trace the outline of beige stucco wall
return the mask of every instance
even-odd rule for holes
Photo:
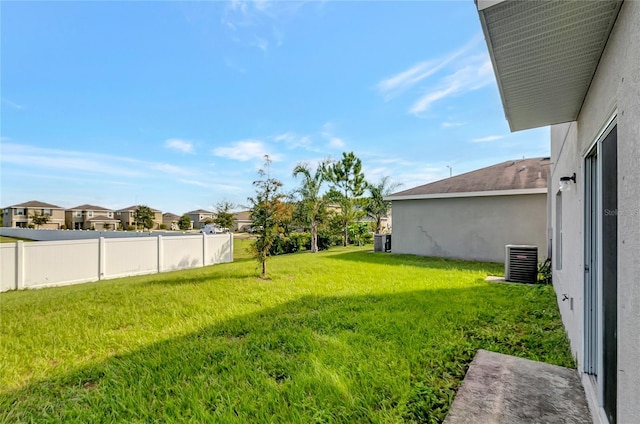
[[[582,370],[583,364],[584,238],[584,161],[587,153],[610,117],[617,111],[618,159],[618,370],[617,378],[618,388],[618,423],[640,422],[640,282],[640,55],[640,2],[627,1],[623,4],[577,121],[552,127],[551,138],[552,164],[549,187],[553,188],[551,207],[556,210],[555,189],[561,176],[576,172],[579,180],[572,191],[563,193],[563,270],[555,270],[553,278],[559,305],[573,351]],[[565,293],[574,300],[574,310],[570,309],[570,303],[560,301],[560,296]],[[555,214],[551,213],[551,230],[556,229]]]
[[[525,244],[538,246],[539,260],[546,258],[546,194],[519,195],[411,200],[392,201],[393,224],[392,243],[392,252],[430,256],[447,257],[498,262],[504,263],[506,244]]]

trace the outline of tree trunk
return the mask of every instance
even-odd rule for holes
[[[380,234],[382,233],[381,228],[381,217],[379,216],[377,217],[376,218],[376,234]]]
[[[311,252],[313,253],[317,253],[318,251],[318,247],[317,236],[318,238],[317,230],[317,226],[316,221],[312,222],[311,231]]]
[[[263,260],[262,263],[262,277],[265,278],[267,274],[266,260]]]
[[[344,227],[344,231],[343,244],[345,248],[347,246],[348,238],[348,226],[346,223]]]

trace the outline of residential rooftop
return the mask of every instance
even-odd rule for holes
[[[549,171],[550,157],[540,157],[517,160],[511,160],[427,184],[394,193],[388,196],[389,200],[397,197],[455,193],[469,193],[493,191],[520,190],[547,189],[547,175]]]

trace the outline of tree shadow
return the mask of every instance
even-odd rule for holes
[[[32,382],[25,387],[0,393],[0,422],[184,422],[368,422],[397,421],[438,422],[442,421],[473,357],[478,348],[571,366],[571,356],[555,305],[555,298],[549,288],[486,285],[472,288],[413,291],[396,294],[351,296],[308,296],[268,309],[223,321],[186,335],[158,342],[129,353],[126,348],[103,361],[52,375],[49,379]]]

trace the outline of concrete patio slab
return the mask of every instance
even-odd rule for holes
[[[576,370],[487,351],[480,349],[477,353],[454,400],[450,412],[443,423],[450,424],[503,424],[545,423],[584,424],[593,422],[588,407],[581,382]]]

